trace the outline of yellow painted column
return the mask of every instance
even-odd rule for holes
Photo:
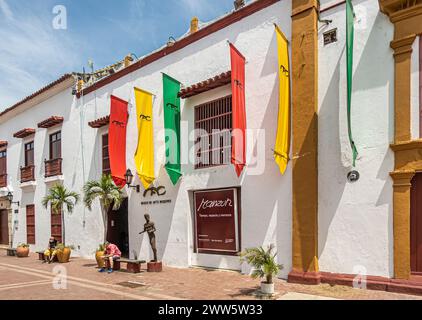
[[[415,174],[415,171],[397,171],[390,174],[394,181],[393,209],[394,209],[393,217],[394,247],[394,277],[398,279],[409,279],[411,274],[410,253],[410,205],[411,181]]]
[[[299,274],[314,273],[318,273],[318,151],[318,118],[317,114],[318,102],[318,36],[317,32],[318,14],[318,0],[292,0],[292,130],[293,172],[292,247],[292,259],[293,269],[292,274],[300,278]]]
[[[420,140],[412,140],[411,133],[411,69],[412,47],[417,35],[422,34],[422,5],[417,1],[385,0],[378,0],[381,12],[387,15],[394,26],[394,39],[390,45],[394,52],[395,75],[394,88],[395,99],[394,103],[395,131],[394,144],[390,145],[395,154],[395,170],[391,175],[394,181],[393,207],[394,211],[393,215],[394,253],[394,277],[400,279],[409,279],[411,274],[410,253],[410,209],[411,181],[416,171],[422,171],[422,156]]]
[[[395,69],[395,116],[395,143],[411,140],[411,75],[411,64],[412,46],[416,37],[415,35],[411,35],[398,40],[391,41],[391,47],[394,51]]]

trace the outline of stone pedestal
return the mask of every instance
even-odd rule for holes
[[[162,262],[148,262],[147,265],[147,271],[150,272],[162,272]]]
[[[121,270],[121,266],[120,261],[113,261],[113,271],[119,271]],[[108,270],[110,267],[110,263],[108,259],[106,260],[105,261],[105,266]]]

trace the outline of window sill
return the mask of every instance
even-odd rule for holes
[[[23,189],[35,189],[35,188],[37,185],[36,181],[29,181],[27,182],[23,182],[20,184],[20,188]]]
[[[54,183],[57,182],[63,182],[64,180],[64,176],[62,175],[55,175],[57,176],[46,177],[44,180],[45,183],[48,184]]]

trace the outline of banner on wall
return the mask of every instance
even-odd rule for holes
[[[352,152],[353,163],[353,167],[355,167],[358,153],[353,137],[352,130],[351,111],[352,107],[352,98],[353,76],[353,68],[354,34],[354,21],[355,15],[353,6],[350,0],[346,0],[346,32],[347,36],[346,43],[347,74],[347,112],[348,134]]]
[[[232,129],[233,127],[232,136],[232,163],[235,167],[237,175],[240,176],[246,164],[246,136],[245,132],[246,128],[245,92],[245,58],[230,42],[231,69],[232,83]]]
[[[274,154],[275,160],[279,167],[281,174],[285,173],[289,159],[290,149],[290,72],[289,59],[288,40],[278,26],[275,25],[276,30],[279,68],[279,103],[278,124],[276,142],[274,149]]]
[[[153,125],[153,94],[135,87],[134,89],[135,93],[135,99],[137,116],[138,136],[138,143],[134,158],[137,173],[145,189],[148,189],[149,187],[155,179],[154,166],[154,148]]]
[[[198,191],[194,193],[195,213],[195,245],[197,253],[224,254],[236,254],[240,249],[239,221],[237,203],[237,189],[222,189],[220,190]]]
[[[126,183],[125,179],[126,167],[126,134],[128,118],[128,102],[112,95],[111,96],[110,125],[109,126],[109,154],[111,174],[114,182],[118,187],[123,188]]]
[[[163,88],[164,110],[165,141],[166,145],[166,163],[165,168],[173,184],[176,185],[181,176],[182,176],[181,171],[180,142],[180,123],[181,119],[180,112],[180,99],[178,95],[181,85],[178,81],[163,73]]]

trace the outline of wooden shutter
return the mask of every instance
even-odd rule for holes
[[[5,245],[9,245],[9,235],[8,216],[8,210],[0,210],[0,244]]]
[[[106,134],[102,136],[102,170],[103,174],[109,174],[111,173],[110,164],[109,153],[109,149],[108,134]]]
[[[32,140],[32,142],[25,144],[25,167],[31,166],[34,165],[34,143]]]
[[[7,172],[7,152],[4,148],[4,150],[0,150],[0,175],[8,173]]]
[[[419,38],[419,105],[420,119],[419,124],[420,136],[422,139],[422,35],[420,35]]]
[[[61,133],[60,131],[50,135],[50,160],[59,159],[61,158]]]
[[[51,209],[51,236],[54,237],[60,244],[62,241],[62,219],[61,214],[62,216],[62,211],[61,209],[59,214],[52,213],[54,212]]]
[[[26,208],[26,217],[27,237],[27,243],[30,244],[35,244],[35,206],[33,205],[27,205]]]

